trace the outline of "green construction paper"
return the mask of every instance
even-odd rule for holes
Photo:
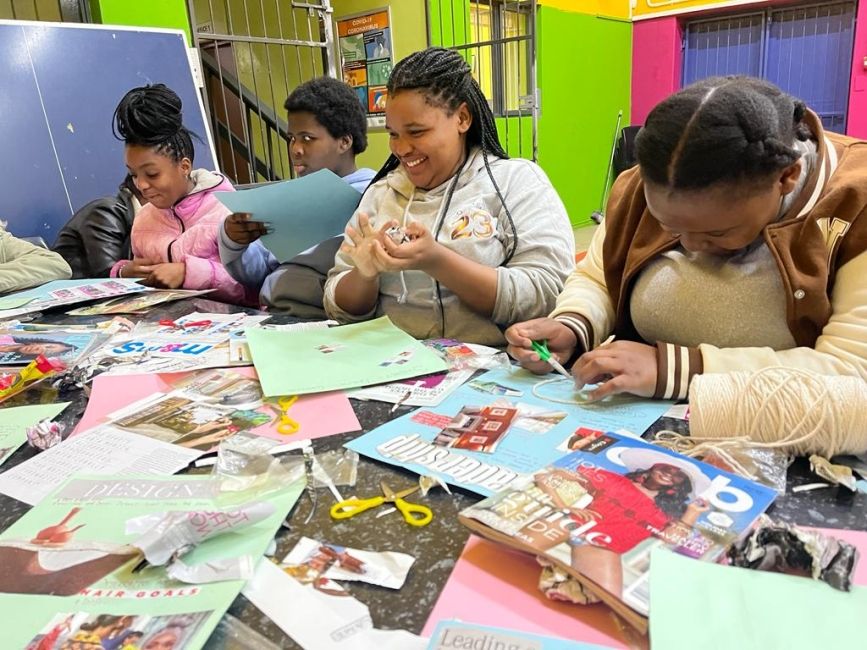
[[[447,364],[434,352],[392,324],[387,316],[373,320],[339,327],[296,332],[250,328],[246,330],[246,336],[263,392],[267,396],[296,395],[353,388],[396,381],[447,370]]]
[[[26,442],[26,428],[34,425],[45,418],[54,418],[68,406],[70,402],[28,405],[16,407],[9,407],[0,409],[0,466],[21,446]]]
[[[73,629],[84,619],[101,614],[135,616],[135,628],[158,629],[177,617],[190,620],[183,630],[183,641],[172,647],[178,650],[197,650],[204,646],[221,617],[243,588],[245,580],[231,579],[205,584],[187,584],[168,578],[165,567],[149,567],[139,572],[132,572],[138,559],[129,544],[135,542],[142,533],[126,530],[131,519],[171,511],[195,511],[211,513],[197,517],[203,525],[221,526],[226,517],[216,510],[232,509],[245,501],[259,500],[272,502],[275,511],[261,522],[208,539],[183,556],[183,562],[190,566],[248,555],[253,563],[261,562],[263,554],[306,484],[302,477],[260,494],[216,491],[217,485],[210,476],[75,476],[0,534],[0,603],[6,623],[0,648],[24,648],[74,614]],[[42,545],[33,541],[62,522],[69,532],[65,540]]]
[[[820,581],[807,578],[726,566],[693,560],[658,548],[652,553],[650,577],[650,635],[652,648],[700,648],[704,650],[751,650],[815,650],[821,648],[863,647],[865,637],[864,616],[867,611],[867,588],[853,587],[851,592],[841,592]]]
[[[27,296],[23,297],[14,295],[12,296],[4,297],[0,297],[0,310],[13,309],[21,307],[34,300],[34,296]]]

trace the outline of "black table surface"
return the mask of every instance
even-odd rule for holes
[[[331,500],[327,490],[319,490],[316,509],[309,523],[303,524],[311,507],[311,501],[303,494],[290,521],[290,529],[281,528],[276,537],[278,558],[288,553],[302,536],[342,545],[380,551],[400,551],[415,556],[416,562],[401,590],[393,590],[357,582],[344,585],[356,598],[368,606],[375,626],[384,629],[404,629],[416,633],[421,631],[470,534],[457,520],[457,512],[480,500],[477,495],[452,488],[451,496],[440,489],[433,489],[423,501],[434,511],[434,519],[428,526],[420,528],[408,526],[401,517],[358,517],[336,523],[328,514]],[[788,470],[786,494],[779,496],[768,512],[775,519],[803,526],[867,530],[867,495],[840,487],[793,493],[792,487],[818,481],[805,459],[800,458]],[[363,431],[316,439],[313,443],[316,454],[338,448],[350,440],[410,411],[412,407],[400,407],[391,414],[392,404],[351,400]],[[416,484],[416,474],[362,457],[359,462],[357,483],[352,492],[359,495],[377,494],[382,479],[396,489]],[[4,407],[41,402],[72,401],[59,419],[71,430],[83,414],[87,399],[83,391],[76,390],[61,394],[51,388],[35,388],[0,405],[0,418]],[[228,612],[282,648],[300,648],[269,619],[239,594]],[[194,311],[213,313],[259,313],[251,310],[199,298],[194,298],[153,308],[142,320],[175,319]],[[28,510],[29,506],[0,494],[0,531],[5,530]],[[688,433],[687,423],[676,419],[661,418],[643,434],[648,437],[657,430],[666,429]],[[59,324],[89,322],[107,317],[75,317],[55,313],[43,315],[38,321]],[[33,456],[36,451],[25,445],[13,454],[1,468],[5,470]],[[221,647],[224,641],[217,631],[208,646]],[[290,318],[273,315],[272,322],[293,322]]]

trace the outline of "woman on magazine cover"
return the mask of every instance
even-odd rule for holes
[[[568,511],[570,521],[559,525],[559,535],[552,535],[549,528],[543,536],[530,525],[520,533],[533,539],[531,543],[546,551],[564,542],[571,545],[571,567],[617,596],[622,593],[622,569],[620,556],[653,535],[673,545],[688,539],[697,520],[709,507],[706,501],[697,497],[709,486],[710,481],[695,465],[655,450],[627,449],[619,457],[627,471],[624,475],[596,467],[579,467],[575,470],[556,469],[536,475],[536,486],[550,497],[556,507]]]

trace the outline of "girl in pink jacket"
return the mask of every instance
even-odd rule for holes
[[[220,262],[218,243],[222,221],[231,212],[213,196],[216,191],[234,191],[232,185],[220,174],[201,169],[192,170],[194,151],[191,132],[182,124],[182,103],[176,93],[161,83],[132,89],[122,99],[115,112],[113,125],[116,137],[125,141],[125,162],[136,186],[147,202],[134,219],[131,235],[132,260],[121,260],[112,267],[111,277],[144,278],[142,284],[160,288],[213,289],[212,298],[235,304],[256,305],[256,296],[231,277]]]

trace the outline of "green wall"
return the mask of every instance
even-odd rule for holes
[[[538,26],[539,32],[537,68],[541,100],[538,139],[538,160],[559,193],[575,226],[589,224],[591,212],[599,208],[618,110],[623,110],[623,125],[629,125],[631,58],[631,24],[625,21],[567,12],[543,6],[539,8]]]
[[[90,5],[94,22],[104,24],[179,29],[186,33],[188,43],[192,44],[188,14],[185,0],[149,0],[145,2],[138,0],[91,0]]]
[[[427,42],[427,35],[425,19],[425,0],[395,0],[388,2],[384,0],[332,0],[334,21],[346,16],[381,8],[385,6],[390,7],[390,16],[392,32],[394,59],[395,63],[415,51],[426,48]],[[357,158],[358,165],[378,170],[385,161],[389,154],[388,136],[383,129],[371,129],[368,135],[368,149]],[[337,37],[337,31],[335,22],[335,40]]]
[[[470,16],[470,0],[428,0],[428,21],[429,39],[432,46],[450,47],[472,42],[473,31]],[[500,141],[506,152],[512,157],[533,158],[533,144],[532,117],[511,115],[507,117],[496,117],[495,121]],[[484,57],[490,62],[490,46],[476,50],[471,48],[463,50],[466,60],[472,65],[473,55]],[[483,36],[483,41],[489,37]]]

